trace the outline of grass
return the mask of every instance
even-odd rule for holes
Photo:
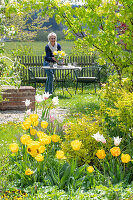
[[[45,44],[46,46],[47,42],[33,42],[29,41],[31,42],[5,42],[5,51],[6,55],[9,55],[13,53],[14,52],[16,52],[16,55],[29,55],[40,56],[44,55],[45,49]],[[59,41],[59,42],[61,46],[63,51],[64,50],[68,56],[69,54],[70,56],[72,49],[72,48],[74,44],[72,41],[66,41],[62,40],[64,41]]]

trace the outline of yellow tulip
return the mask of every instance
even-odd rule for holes
[[[94,169],[93,166],[89,166],[87,169],[88,172],[91,173],[95,170]]]
[[[42,154],[38,154],[35,158],[38,162],[40,162],[44,160],[44,156]]]
[[[37,132],[37,130],[32,128],[31,127],[30,132],[31,135],[35,135]]]
[[[30,118],[32,122],[36,122],[38,119],[38,115],[36,114],[30,114]]]
[[[131,161],[131,156],[128,154],[123,154],[122,152],[121,159],[123,163],[129,163],[127,162]]]
[[[76,151],[80,150],[81,144],[82,144],[81,141],[77,140],[73,140],[71,143],[72,149]]]
[[[106,156],[105,152],[102,148],[101,150],[97,150],[96,156],[100,159],[104,159]]]
[[[60,141],[60,136],[59,136],[55,134],[54,133],[51,137],[52,141],[55,142],[55,143]]]
[[[39,154],[43,153],[45,150],[46,149],[44,145],[43,147],[42,145],[37,149],[39,150]]]
[[[21,136],[20,140],[22,144],[28,144],[29,140],[31,140],[30,135],[25,134]]]
[[[48,127],[48,122],[44,121],[41,122],[41,127],[45,129],[46,128]]]
[[[45,135],[44,137],[40,138],[39,139],[39,140],[41,144],[41,145],[50,144],[51,142],[51,136]]]
[[[9,149],[10,149],[12,153],[14,153],[18,152],[19,146],[18,148],[18,144],[14,143],[13,143],[9,145]]]
[[[111,154],[116,157],[118,157],[119,156],[121,152],[120,153],[120,148],[118,147],[114,147],[110,149]]]
[[[56,158],[59,159],[64,159],[64,153],[61,149],[60,151],[56,151]]]
[[[27,169],[25,172],[25,175],[29,175],[33,174],[33,171],[31,169]]]

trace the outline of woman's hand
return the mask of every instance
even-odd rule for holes
[[[58,61],[54,58],[56,57],[52,57],[53,60],[57,62]]]

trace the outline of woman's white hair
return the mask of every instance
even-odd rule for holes
[[[49,41],[51,36],[55,36],[57,41],[57,37],[56,33],[52,32],[50,33],[49,33],[48,37],[48,41]]]

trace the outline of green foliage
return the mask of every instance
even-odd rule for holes
[[[65,140],[61,146],[63,150],[66,154],[68,159],[71,159],[75,157],[79,157],[78,158],[79,165],[82,165],[84,163],[90,163],[97,164],[97,160],[95,155],[98,148],[97,142],[92,138],[92,135],[99,131],[99,121],[98,116],[95,116],[95,118],[87,116],[84,116],[80,118],[77,118],[77,122],[68,122],[65,126],[65,136],[64,134]],[[71,141],[73,141],[74,140],[78,140],[82,142],[82,145],[80,151],[74,151],[71,146]]]
[[[98,62],[103,65],[105,62],[113,64],[117,72],[119,78],[121,79],[124,74],[124,69],[131,68],[132,62],[132,25],[132,10],[131,12],[132,5],[132,1],[120,1],[117,3],[113,0],[104,2],[102,1],[94,1],[92,0],[88,1],[84,1],[84,5],[80,6],[71,6],[68,2],[63,4],[56,1],[50,2],[48,6],[49,8],[47,12],[49,16],[55,14],[55,18],[59,24],[61,22],[67,27],[64,31],[66,38],[72,40],[76,40],[76,47],[78,43],[78,49],[83,50],[89,53],[93,50],[99,56]]]
[[[125,138],[129,136],[127,135],[132,135],[132,127],[133,109],[132,104],[133,106],[133,95],[130,91],[131,86],[130,85],[131,83],[129,79],[127,78],[123,79],[121,85],[122,85],[122,89],[120,86],[119,82],[115,80],[115,82],[114,79],[114,78],[109,80],[109,85],[107,84],[103,89],[101,93],[102,94],[101,97],[102,100],[101,105],[101,114],[104,121],[103,126],[104,124],[104,127],[111,136],[115,136],[118,135],[126,137]]]

